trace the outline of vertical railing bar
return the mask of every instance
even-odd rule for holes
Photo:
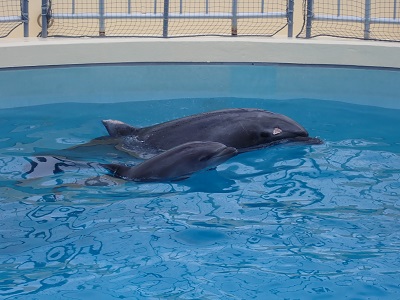
[[[42,32],[41,36],[44,38],[47,38],[48,31],[47,20],[48,4],[48,0],[42,0],[42,8],[41,6],[42,12]]]
[[[157,0],[154,0],[154,14],[158,13],[157,12]]]
[[[265,0],[261,0],[261,13],[264,13],[265,5]]]
[[[168,37],[168,32],[169,14],[169,0],[164,0],[164,4],[163,21],[163,37],[166,38]]]
[[[131,0],[128,0],[128,14],[131,14]]]
[[[365,10],[364,27],[364,39],[369,39],[370,37],[370,32],[371,14],[371,0],[365,0]]]
[[[75,0],[72,0],[72,14],[75,14],[76,10]]]
[[[205,10],[206,14],[209,14],[209,0],[206,0],[205,3]]]
[[[337,3],[337,16],[339,17],[341,14],[341,0],[338,0]]]
[[[184,13],[183,12],[183,0],[180,0],[180,14]]]
[[[105,3],[104,1],[106,0],[99,0],[99,36],[105,36]]]
[[[288,0],[288,9],[287,13],[288,25],[288,37],[292,37],[293,35],[293,23],[294,5],[294,0]]]
[[[394,0],[393,13],[393,19],[396,19],[397,15],[397,0]]]
[[[237,16],[237,8],[238,0],[232,0],[232,17],[231,34],[233,36],[237,36],[238,31],[237,24],[238,23]]]
[[[306,38],[310,38],[311,36],[312,23],[313,15],[313,0],[307,0],[307,12],[306,29]]]
[[[22,0],[21,5],[21,18],[23,23],[24,33],[24,37],[29,37],[29,0]]]

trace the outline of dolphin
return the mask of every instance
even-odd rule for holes
[[[100,164],[101,166],[110,171],[112,176],[128,180],[142,182],[160,181],[179,180],[187,178],[195,172],[205,169],[211,169],[224,162],[238,153],[237,149],[225,145],[217,142],[203,141],[194,141],[177,146],[147,160],[138,165],[132,167],[118,164]]]
[[[117,148],[141,158],[147,158],[182,144],[194,141],[211,141],[218,142],[237,149],[239,153],[245,152],[274,145],[279,143],[296,142],[311,144],[322,144],[320,139],[310,137],[305,128],[287,116],[260,109],[248,108],[233,108],[202,113],[189,116],[147,127],[138,128],[117,120],[103,120],[102,122],[107,130],[110,138],[117,144]]]

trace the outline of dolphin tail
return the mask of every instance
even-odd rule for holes
[[[136,135],[138,131],[138,128],[132,126],[120,121],[108,119],[109,120],[102,120],[102,122],[111,137],[117,137],[131,135]]]

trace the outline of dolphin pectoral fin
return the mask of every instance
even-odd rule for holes
[[[121,121],[108,119],[109,120],[102,120],[102,122],[111,137],[117,137],[129,135],[135,135],[139,129]]]
[[[122,165],[114,164],[101,164],[99,165],[109,171],[112,176],[119,178],[125,179],[127,178],[124,174],[130,170],[130,167]]]

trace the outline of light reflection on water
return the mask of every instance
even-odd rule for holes
[[[0,239],[0,297],[7,299],[81,299],[92,297],[103,299],[121,298],[288,299],[376,299],[400,297],[400,156],[400,145],[396,134],[400,120],[398,111],[310,100],[298,100],[298,106],[307,107],[307,115],[302,117],[297,108],[284,101],[229,100],[221,99],[221,107],[239,106],[258,107],[288,114],[309,129],[310,134],[322,137],[326,143],[316,146],[283,146],[242,154],[219,166],[216,170],[200,173],[185,181],[140,184],[109,178],[95,163],[109,160],[132,160],[109,149],[95,149],[79,155],[80,165],[63,165],[64,173],[46,175],[46,167],[36,176],[26,174],[35,155],[52,155],[78,141],[84,141],[104,133],[98,121],[103,118],[136,119],[131,112],[147,111],[146,102],[132,104],[129,117],[124,104],[78,107],[89,112],[89,116],[60,116],[59,111],[74,111],[76,104],[54,105],[30,108],[32,119],[14,118],[13,122],[5,122],[5,116],[23,109],[1,110],[2,130],[0,145]],[[162,121],[175,106],[185,107],[185,114],[194,113],[202,100],[192,101],[188,108],[182,100],[159,103],[163,115],[152,114],[154,120],[134,124],[145,125]],[[366,126],[375,120],[375,127]],[[353,131],[348,130],[350,118]]]

